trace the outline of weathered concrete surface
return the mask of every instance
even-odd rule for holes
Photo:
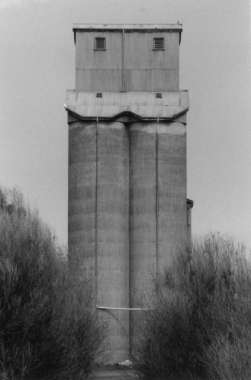
[[[117,363],[126,359],[129,351],[129,335],[132,348],[135,333],[133,326],[140,317],[141,311],[130,311],[130,324],[128,310],[113,310],[109,308],[132,308],[147,307],[144,297],[150,293],[153,278],[171,264],[173,255],[187,246],[186,158],[186,132],[183,115],[183,122],[138,122],[126,124],[119,122],[105,122],[79,121],[70,123],[69,132],[69,239],[70,257],[79,256],[86,277],[92,279],[96,297],[96,305],[106,309],[99,309],[109,323],[110,350],[109,359],[111,363]]]
[[[129,308],[129,189],[128,185],[129,177],[129,165],[128,134],[124,125],[120,123],[108,123],[78,122],[70,125],[69,133],[69,254],[72,261],[77,255],[83,268],[83,274],[87,279],[91,279],[95,292],[95,301],[97,306]],[[123,361],[128,354],[129,348],[129,311],[117,310],[100,311],[109,324],[109,356],[114,363]]]
[[[130,230],[130,306],[135,307],[139,306],[140,292],[144,291],[145,287],[149,284],[151,276],[155,276],[156,272],[156,139],[156,134],[149,133],[155,124],[151,123],[144,123],[138,122],[129,127],[130,135]],[[136,288],[138,290],[135,295]]]
[[[92,122],[77,122],[69,125],[69,157],[68,180],[68,234],[69,256],[70,260],[75,260],[78,256],[83,265],[83,275],[95,280],[95,246],[96,242],[95,227],[96,193],[95,185],[96,183],[96,125]],[[93,286],[96,284],[93,281]]]
[[[140,122],[132,124],[129,128],[130,134],[130,243],[130,307],[149,307],[147,300],[151,293],[152,279],[163,272],[167,266],[171,265],[173,257],[180,251],[185,249],[187,244],[187,214],[186,191],[186,132],[184,124],[179,122],[144,123]],[[135,337],[135,326],[141,318],[139,311],[130,311],[130,344],[132,350]]]
[[[183,114],[188,110],[189,106],[188,91],[166,92],[161,92],[161,98],[156,98],[156,93],[150,92],[103,92],[101,98],[94,92],[78,92],[74,90],[67,90],[66,105],[68,111],[86,119],[89,118],[103,120],[112,118],[124,112],[130,112],[145,120],[152,119],[155,121],[158,119],[167,119],[178,118],[178,115]]]
[[[98,123],[97,154],[98,163],[97,180],[97,266],[97,304],[101,306],[123,308],[129,308],[129,233],[128,229],[129,221],[129,192],[128,188],[129,174],[129,165],[128,136],[127,131],[123,123]],[[109,323],[111,356],[113,362],[121,362],[127,357],[129,348],[129,312],[125,310],[106,310],[101,312],[105,314]]]
[[[72,261],[78,256],[84,275],[92,280],[98,311],[109,321],[110,335],[110,345],[107,349],[108,362],[117,363],[126,360],[129,352],[129,335],[131,348],[135,332],[133,325],[143,311],[127,311],[128,308],[148,307],[144,294],[151,292],[151,280],[172,262],[172,255],[185,248],[190,240],[191,227],[187,228],[186,177],[186,114],[189,107],[188,92],[179,90],[179,47],[182,29],[181,24],[163,25],[90,25],[80,24],[73,27],[76,46],[76,89],[67,92],[66,108],[68,112],[69,134],[69,256]],[[98,49],[94,42],[97,37],[104,37],[106,42],[102,49]],[[155,37],[163,40],[162,47],[157,48]]]
[[[160,273],[167,266],[171,265],[173,256],[186,248],[187,242],[187,209],[186,192],[187,188],[186,169],[186,131],[184,125],[176,122],[170,123],[162,123],[158,123],[158,142],[157,146],[158,164],[158,220],[158,272]]]

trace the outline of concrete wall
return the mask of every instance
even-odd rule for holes
[[[186,182],[186,113],[189,106],[187,92],[179,92],[179,46],[182,28],[181,24],[159,25],[105,25],[79,24],[74,27],[76,46],[76,91],[68,91],[67,102],[69,129],[69,256],[72,261],[78,256],[85,276],[91,279],[95,291],[97,308],[107,320],[110,328],[110,345],[107,349],[107,362],[114,363],[126,360],[135,335],[134,322],[140,319],[140,311],[114,310],[110,308],[129,308],[147,307],[144,297],[150,291],[152,279],[171,264],[173,255],[186,247],[190,230],[187,223]],[[96,50],[94,44],[97,37],[106,38],[106,49]],[[158,50],[154,48],[154,38],[164,37],[164,47]]]
[[[76,122],[69,125],[69,158],[68,181],[68,234],[69,256],[70,260],[75,260],[77,255],[83,263],[83,268],[84,276],[91,277],[92,281],[95,279],[95,257],[96,235],[95,227],[96,193],[96,124],[92,122]],[[96,284],[93,282],[93,286]]]
[[[124,125],[120,123],[110,123],[76,122],[69,125],[69,253],[72,261],[77,255],[82,263],[84,276],[91,279],[96,295],[96,305],[103,306],[129,308],[129,190],[128,186],[129,176],[129,166],[128,133]],[[113,362],[123,361],[127,355],[129,348],[129,312],[116,310],[107,312],[101,311],[109,324],[110,349],[109,358]]]
[[[134,123],[129,127],[130,135],[130,292],[130,307],[139,307],[139,300],[135,299],[133,295],[136,289],[137,293],[136,298],[140,296],[140,292],[144,291],[149,283],[149,276],[155,277],[156,271],[156,178],[156,129],[154,123]]]
[[[186,171],[186,129],[185,125],[179,122],[165,123],[158,123],[158,225],[158,234],[159,246],[158,263],[159,271],[172,262],[172,255],[176,255],[181,250],[185,250],[187,243],[187,227],[186,214],[187,210],[186,201],[187,184]]]
[[[97,255],[97,302],[101,306],[129,308],[129,233],[128,229],[129,221],[129,192],[128,188],[129,174],[128,132],[122,123],[98,123],[97,156],[98,154],[98,180],[97,213],[98,220],[97,229],[97,242],[98,246]],[[115,362],[123,361],[127,355],[129,347],[129,312],[121,310],[105,311],[107,315],[110,329],[110,341],[112,352],[110,357]]]
[[[172,255],[185,248],[187,243],[186,165],[186,132],[184,122],[138,122],[127,124],[120,122],[78,122],[69,123],[69,243],[70,255],[74,256],[74,249],[78,252],[83,263],[83,269],[87,277],[92,277],[96,292],[96,302],[98,306],[123,308],[148,306],[141,302],[142,295],[150,290],[151,282],[155,275],[161,272],[172,260]],[[108,355],[113,364],[128,358],[129,342],[129,312],[125,310],[99,310],[108,320],[110,328],[110,348],[114,351]],[[134,334],[133,325],[141,311],[132,311],[130,317],[132,342]]]

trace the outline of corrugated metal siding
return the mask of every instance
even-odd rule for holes
[[[178,69],[179,62],[179,33],[142,33],[134,32],[132,33],[125,33],[125,68],[128,69]],[[153,39],[157,37],[164,37],[165,41],[165,50],[153,50]]]
[[[76,60],[76,68],[95,69],[117,69],[122,68],[122,32],[91,32],[89,33],[77,33],[76,46],[77,51]],[[102,37],[106,38],[106,51],[98,51],[94,50],[94,41],[96,37]]]
[[[165,33],[161,32],[149,33],[144,33],[134,32],[134,33],[125,33],[125,91],[178,91],[179,87],[179,33]],[[165,50],[153,50],[153,40],[157,37],[164,37],[165,41]]]
[[[125,31],[124,62],[125,91],[178,91],[179,87],[179,32],[131,32]],[[107,91],[122,91],[122,32],[116,31],[99,32],[95,31],[88,32],[76,32],[76,90],[80,92],[83,91],[87,92],[98,91],[102,92]],[[106,38],[106,50],[102,51],[94,51],[94,42],[96,37],[102,37]],[[153,39],[157,37],[165,37],[165,50],[153,50]]]
[[[135,69],[125,70],[125,90],[128,91],[156,92],[169,91],[178,91],[179,87],[179,74],[178,70],[171,69],[167,70]]]
[[[101,92],[105,91],[112,92],[117,92],[122,91],[122,70],[116,70],[110,69],[106,70],[94,69],[76,69],[76,91],[95,92]]]
[[[122,32],[94,32],[84,33],[80,33],[77,33],[76,42],[76,90],[89,92],[96,91],[122,91]],[[106,50],[102,51],[94,50],[94,42],[96,37],[102,37],[106,38]]]

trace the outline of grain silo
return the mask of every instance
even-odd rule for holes
[[[76,89],[67,92],[66,108],[68,112],[69,136],[69,253],[78,252],[82,258],[84,272],[92,279],[95,287],[97,308],[107,315],[110,327],[110,338],[112,353],[109,360],[114,363],[127,359],[133,331],[130,327],[140,310],[139,303],[140,293],[150,285],[151,278],[161,272],[165,266],[170,264],[172,255],[189,244],[188,211],[190,216],[192,204],[186,197],[186,114],[188,110],[188,92],[179,90],[179,50],[182,28],[181,24],[161,25],[91,25],[82,24],[73,26],[76,49]]]

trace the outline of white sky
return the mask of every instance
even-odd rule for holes
[[[193,220],[193,233],[203,233],[211,230],[229,234],[251,247],[251,121],[251,55],[250,0],[59,0],[0,0],[0,97],[0,183],[4,186],[18,186],[31,203],[37,205],[43,218],[56,232],[61,242],[67,242],[67,199],[68,141],[67,116],[63,106],[66,90],[74,88],[75,51],[72,29],[73,23],[175,23],[179,21],[184,25],[180,50],[180,89],[189,89],[190,101],[187,130],[188,136],[187,152],[188,164],[188,198],[194,199]]]

